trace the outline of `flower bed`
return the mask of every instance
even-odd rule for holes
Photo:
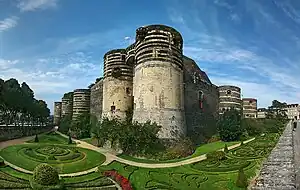
[[[115,171],[116,170],[109,170],[111,171],[106,171],[104,172],[104,176],[110,177],[111,178],[117,182],[121,187],[124,190],[133,190],[132,186],[131,185],[129,180]]]

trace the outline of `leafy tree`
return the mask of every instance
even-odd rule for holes
[[[27,123],[27,125],[44,126],[47,122],[51,111],[47,108],[47,104],[42,100],[36,100],[34,97],[34,93],[26,83],[24,82],[20,85],[16,79],[11,78],[11,79],[5,81],[0,78],[0,113],[1,119],[0,117],[0,122],[4,122],[7,126],[13,124],[17,127],[21,127],[24,134],[27,130],[23,123]]]
[[[222,114],[219,119],[218,124],[218,130],[220,137],[223,141],[231,141],[238,140],[242,134],[243,130],[241,127],[241,113],[234,109],[230,109]]]
[[[63,133],[66,134],[68,133],[71,126],[72,118],[72,116],[71,115],[67,115],[62,118],[60,123],[59,126],[58,130]]]
[[[71,124],[71,128],[70,128],[73,134],[75,134],[76,137],[80,139],[81,138],[86,138],[90,137],[91,126],[90,115],[89,113],[84,113],[78,117],[76,121],[72,121]]]

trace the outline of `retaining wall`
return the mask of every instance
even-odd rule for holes
[[[291,123],[289,123],[284,131],[277,144],[265,162],[264,162],[258,178],[256,180],[254,186],[248,189],[255,190],[296,190],[296,177],[294,157],[294,143],[292,127]]]
[[[41,133],[51,130],[52,127],[53,129],[53,126],[46,126],[42,127],[42,126],[37,127],[25,126],[23,128],[19,126],[13,127],[9,126],[7,127],[0,127],[0,142],[10,140],[27,136],[30,136]]]

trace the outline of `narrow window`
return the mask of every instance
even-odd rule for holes
[[[199,91],[198,94],[198,99],[200,106],[199,104],[201,110],[202,108],[203,110],[203,96],[204,96],[202,91]]]
[[[111,109],[112,112],[115,111],[116,108],[114,104],[113,106],[112,104]]]
[[[126,89],[126,94],[128,95],[132,94],[130,92],[130,88],[128,86]]]
[[[125,57],[126,59],[125,55],[121,55],[121,60],[124,61],[125,61]]]
[[[227,95],[231,95],[231,90],[227,90]]]

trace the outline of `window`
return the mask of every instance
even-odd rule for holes
[[[231,95],[231,90],[227,90],[226,94],[229,95]]]
[[[121,55],[121,60],[124,61],[125,61],[126,58],[125,55]]]
[[[111,109],[112,112],[115,111],[116,107],[113,105],[112,104]]]
[[[129,95],[131,94],[130,89],[128,86],[126,89],[126,94]]]
[[[198,98],[200,109],[204,108],[203,107],[203,101],[204,95],[202,91],[199,91],[198,94]]]

